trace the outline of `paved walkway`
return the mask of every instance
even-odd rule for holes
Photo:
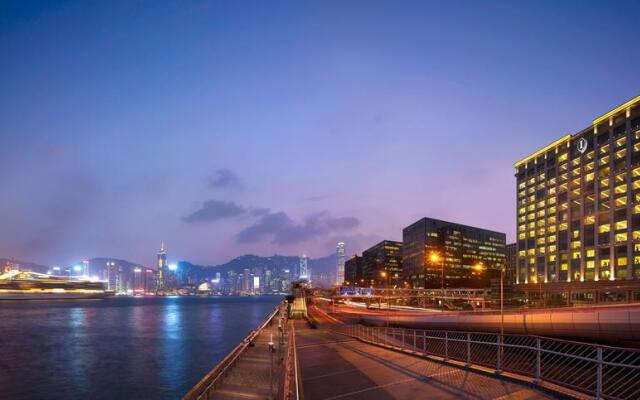
[[[510,399],[518,400],[553,399],[550,395],[525,385],[509,382],[493,377],[363,343],[351,338],[322,329],[310,329],[303,321],[296,321],[296,342],[305,400],[320,400],[347,399],[378,400],[405,399],[409,400],[426,399]]]
[[[273,340],[276,346],[276,351],[273,355],[273,392],[275,397],[278,391],[278,381],[280,373],[279,353],[277,349],[278,343],[278,332],[277,323],[274,318],[273,324],[266,327],[258,336],[254,342],[255,347],[249,347],[223,379],[209,398],[214,399],[227,399],[231,400],[240,399],[268,399],[270,395],[270,371],[271,357],[268,344],[271,334],[273,334]],[[282,351],[286,350],[286,339]]]

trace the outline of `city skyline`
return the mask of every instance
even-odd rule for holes
[[[380,4],[361,15],[362,3],[282,6],[190,4],[181,8],[161,4],[140,9],[125,3],[105,9],[98,5],[62,3],[37,9],[18,3],[3,7],[0,50],[9,55],[1,76],[0,116],[5,166],[0,174],[8,190],[0,204],[5,223],[0,228],[0,256],[36,262],[70,263],[89,255],[114,255],[152,266],[158,242],[171,243],[172,253],[201,264],[216,264],[243,254],[307,254],[315,258],[333,253],[337,242],[345,241],[349,257],[385,239],[400,240],[402,227],[424,215],[507,233],[507,242],[515,241],[513,162],[569,132],[582,130],[591,118],[639,94],[634,67],[639,56],[630,51],[638,5],[630,2],[616,8],[527,5],[443,6],[435,11],[426,3]],[[625,54],[625,63],[584,62],[597,54]],[[380,192],[378,180],[394,182],[395,191]],[[466,23],[466,34],[451,32],[454,21]],[[605,21],[615,21],[605,33],[596,28]],[[170,29],[176,24],[190,28],[177,31]]]

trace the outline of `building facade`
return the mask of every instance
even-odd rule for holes
[[[362,252],[363,270],[362,274],[367,286],[372,285],[376,287],[401,287],[404,280],[402,268],[402,242],[384,240]]]
[[[429,218],[424,218],[403,229],[402,266],[405,283],[415,288],[439,288],[443,286],[447,288],[481,288],[490,286],[490,279],[496,276],[505,265],[505,256],[506,234],[498,232]]]
[[[515,284],[515,280],[517,265],[517,243],[511,243],[506,245],[506,249],[505,253],[506,257],[505,265],[506,263],[504,281],[505,282],[512,285]]]
[[[640,96],[593,120],[589,127],[572,135],[565,136],[514,164],[516,169],[517,233],[517,251],[516,284],[532,284],[558,282],[626,281],[640,278]]]
[[[344,284],[352,286],[363,286],[364,282],[362,275],[363,266],[362,260],[362,256],[354,255],[345,262],[345,280]]]
[[[161,243],[161,247],[159,252],[157,256],[158,280],[157,286],[158,290],[163,290],[165,285],[165,275],[168,271],[167,266],[167,256],[165,248],[163,243]]]
[[[345,252],[345,246],[344,242],[339,242],[336,247],[337,257],[336,280],[336,285],[342,285],[344,278],[344,271],[346,259]]]
[[[307,280],[309,279],[308,266],[308,258],[305,254],[300,258],[299,267],[299,277],[297,277],[301,280]]]

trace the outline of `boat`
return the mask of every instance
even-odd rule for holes
[[[89,299],[104,298],[110,295],[106,290],[105,282],[75,279],[28,271],[19,271],[13,270],[0,275],[0,300],[42,300],[65,299]]]

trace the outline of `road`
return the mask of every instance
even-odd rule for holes
[[[364,399],[396,400],[435,399],[553,399],[550,395],[523,384],[513,383],[491,376],[367,344],[330,331],[331,325],[340,323],[316,308],[311,308],[312,315],[320,321],[318,329],[311,329],[304,321],[296,321],[296,342],[305,400]]]

